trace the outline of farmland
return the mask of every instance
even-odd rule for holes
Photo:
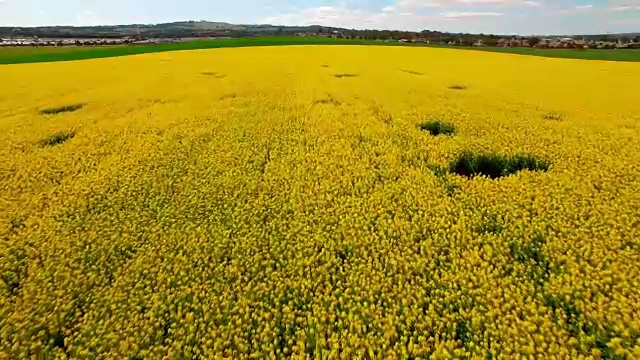
[[[416,44],[396,42],[386,42],[370,40],[338,39],[319,37],[266,36],[262,37],[209,39],[170,43],[121,46],[75,46],[53,47],[12,47],[0,48],[0,64],[38,63],[43,62],[67,61],[115,57],[140,54],[185,50],[239,47],[262,46],[303,45],[372,45],[449,48],[495,52],[558,58],[636,62],[640,62],[640,50],[625,49],[603,50],[554,49],[550,50],[527,48],[511,48],[489,47],[476,48],[439,45]]]
[[[556,59],[486,52],[418,47],[339,46],[278,46],[168,52],[72,62],[0,66],[0,273],[0,359],[40,358],[109,359],[318,358],[559,358],[640,358],[640,191],[640,115],[636,101],[640,64]]]

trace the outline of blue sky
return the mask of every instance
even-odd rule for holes
[[[0,0],[0,26],[71,25],[87,25],[166,22],[184,20],[203,20],[239,23],[264,23],[288,25],[306,25],[315,24],[353,28],[401,29],[414,30],[430,29],[443,31],[506,34],[573,34],[619,32],[640,32],[640,0],[336,0],[237,0],[233,1],[203,0]]]

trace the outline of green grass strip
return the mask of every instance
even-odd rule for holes
[[[259,46],[295,45],[367,45],[435,47],[485,51],[516,54],[549,57],[595,60],[626,61],[640,61],[640,50],[582,50],[566,49],[548,50],[521,48],[475,48],[437,45],[413,44],[367,40],[334,39],[322,37],[305,37],[269,36],[267,37],[258,37],[205,40],[199,40],[175,43],[142,45],[79,47],[72,46],[66,47],[14,47],[0,48],[0,64],[12,64],[69,61],[123,56],[150,53],[185,50]]]

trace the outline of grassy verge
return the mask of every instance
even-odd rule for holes
[[[640,62],[640,49],[553,49],[514,48],[499,48],[488,47],[486,48],[473,48],[476,50],[505,53],[536,56],[546,57],[578,59],[593,60],[620,61],[635,62]]]
[[[149,53],[185,50],[236,47],[261,46],[295,45],[350,44],[378,44],[382,42],[340,39],[332,39],[320,37],[282,37],[264,37],[198,40],[185,42],[161,44],[118,46],[86,47],[30,47],[26,48],[14,47],[0,49],[0,64],[10,64],[44,62],[66,61],[113,57]]]
[[[122,56],[149,53],[184,50],[236,47],[260,46],[295,45],[367,45],[447,47],[436,45],[422,45],[366,40],[332,39],[321,37],[283,37],[263,37],[204,40],[200,40],[178,43],[143,45],[90,47],[22,47],[0,48],[0,64],[10,64],[48,62],[79,60]],[[549,57],[619,61],[640,61],[640,50],[548,50],[517,48],[478,48],[450,47],[448,48],[465,49]]]

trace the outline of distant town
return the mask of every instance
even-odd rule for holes
[[[137,45],[148,44],[167,43],[188,41],[200,39],[198,38],[168,38],[146,39],[123,38],[121,39],[89,39],[59,38],[55,39],[39,38],[12,38],[7,39],[0,39],[0,46],[5,46],[18,47],[22,46],[27,47],[31,46],[35,47],[44,46],[104,46],[127,45]]]
[[[506,39],[502,38],[494,41],[481,39],[475,41],[461,40],[438,40],[417,37],[413,38],[405,38],[369,39],[387,42],[394,42],[456,46],[487,47],[515,47],[549,49],[640,49],[640,39],[594,40],[568,37],[558,38],[516,37]],[[25,47],[66,46],[95,46],[140,45],[180,42],[197,40],[203,38],[161,38],[139,39],[133,38],[111,39],[81,39],[13,38],[2,38],[0,42],[0,47]],[[315,34],[303,33],[295,36],[322,36],[338,38],[345,38],[344,36],[338,35]],[[357,35],[354,39],[361,39]]]

